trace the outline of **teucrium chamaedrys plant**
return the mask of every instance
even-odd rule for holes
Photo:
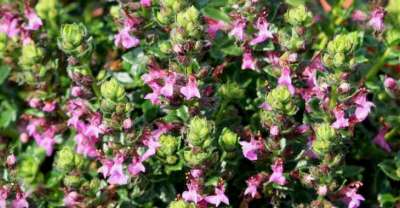
[[[181,208],[206,207],[400,207],[398,183],[400,179],[400,162],[398,137],[400,130],[399,110],[400,12],[398,0],[380,4],[359,0],[326,1],[260,0],[133,0],[81,1],[31,0],[18,1],[0,0],[0,156],[4,159],[0,166],[0,207],[160,207]]]

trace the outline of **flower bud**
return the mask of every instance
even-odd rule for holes
[[[336,53],[333,58],[333,64],[335,67],[339,67],[343,65],[345,61],[345,57],[344,53]]]
[[[210,135],[212,130],[212,126],[206,119],[198,117],[194,117],[190,122],[189,127],[187,138],[190,144],[194,145],[195,146],[202,146],[204,142],[210,138]]]
[[[274,89],[268,94],[266,99],[267,103],[271,106],[273,110],[281,111],[283,113],[287,115],[294,115],[297,111],[298,110],[296,106],[292,101],[291,95],[287,87],[285,86],[280,85]]]
[[[237,146],[238,142],[238,135],[230,130],[231,129],[225,128],[224,128],[219,138],[219,143],[225,151],[229,152],[235,150]]]
[[[179,145],[179,138],[177,138],[173,136],[163,134],[165,135],[161,135],[159,139],[160,145],[160,147],[157,152],[158,155],[164,157],[174,154],[176,152]]]
[[[193,167],[201,164],[207,159],[210,157],[210,154],[209,154],[205,152],[195,152],[191,150],[187,150],[186,152],[185,150],[183,156],[185,161],[186,161],[188,165]]]
[[[300,5],[295,8],[292,8],[287,11],[284,16],[286,21],[290,24],[294,26],[307,26],[311,24],[312,22],[312,13],[308,11],[304,5]]]
[[[123,100],[125,97],[125,90],[123,86],[115,79],[111,79],[111,80],[104,82],[101,86],[100,91],[102,96],[107,99],[118,102]]]
[[[59,3],[58,4],[58,0],[39,0],[36,5],[35,9],[39,17],[40,17],[49,21],[56,21],[56,17],[58,12],[60,11],[57,7]]]
[[[200,25],[198,20],[199,18],[199,11],[193,6],[190,7],[182,12],[178,12],[176,20],[177,26],[183,28],[188,35],[192,37],[197,36],[195,35],[199,34]]]
[[[33,66],[36,64],[40,63],[43,58],[44,54],[44,52],[42,48],[38,47],[33,43],[28,44],[22,46],[22,54],[19,60],[19,64],[21,65],[23,69],[28,70]]]
[[[57,152],[56,158],[55,165],[57,169],[63,171],[68,172],[74,168],[74,154],[75,156],[73,149],[67,146],[64,146],[62,149]]]
[[[178,201],[172,201],[168,206],[168,208],[195,208],[196,206],[194,204],[185,202],[186,201],[180,200],[176,200]]]
[[[329,151],[332,145],[333,140],[335,139],[336,135],[335,129],[328,123],[324,123],[316,127],[315,132],[316,136],[316,140],[313,142],[312,147],[315,152],[320,155],[322,155]]]
[[[35,157],[26,157],[18,164],[20,164],[18,168],[18,174],[23,180],[25,182],[29,184],[33,183],[36,177],[39,170],[40,161]]]
[[[219,90],[218,88],[218,93],[221,97],[222,99],[227,101],[234,100],[239,100],[243,98],[245,94],[245,92],[238,83],[234,82],[228,82],[220,86]]]
[[[7,37],[5,33],[0,33],[0,57],[2,57],[2,55],[5,51],[7,46],[6,42],[7,44]]]
[[[68,175],[64,177],[63,181],[65,186],[74,188],[78,188],[80,186],[81,182],[81,178],[80,176],[72,175]]]
[[[70,55],[76,56],[79,57],[85,55],[91,48],[91,38],[86,37],[88,36],[88,35],[86,27],[82,24],[78,24],[75,23],[71,24],[66,24],[61,27],[61,32],[60,37],[58,40],[58,45],[61,50]]]
[[[359,39],[361,39],[362,35],[361,33],[356,32],[352,32],[350,33],[344,34],[340,34],[335,37],[334,40],[330,41],[328,44],[327,50],[329,54],[342,53],[347,53],[355,49],[356,47],[359,43]]]

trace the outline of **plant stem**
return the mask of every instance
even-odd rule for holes
[[[390,52],[390,48],[387,48],[384,53],[375,63],[369,70],[366,76],[366,80],[368,81],[372,79],[378,74],[382,67],[385,63],[386,59]]]

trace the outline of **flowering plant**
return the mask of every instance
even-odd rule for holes
[[[320,1],[302,0],[114,0],[88,1],[26,0],[22,1],[0,0],[0,154],[4,161],[0,163],[0,207],[168,207],[172,208],[213,207],[400,207],[400,143],[397,138],[400,133],[399,105],[400,85],[400,0],[390,0],[385,3],[367,3],[362,0]]]

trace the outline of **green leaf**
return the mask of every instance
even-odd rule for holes
[[[0,66],[0,84],[4,84],[3,83],[7,78],[11,71],[11,70],[8,66],[4,65]]]
[[[226,22],[226,23],[230,23],[231,21],[230,17],[224,12],[215,8],[209,7],[207,7],[202,10],[204,15],[216,20],[220,20]]]
[[[233,44],[221,49],[222,52],[226,55],[236,56],[240,56],[242,53],[242,49],[239,47]]]
[[[189,117],[189,110],[187,106],[183,106],[179,108],[176,111],[176,115],[181,119],[184,121],[188,121]]]
[[[142,48],[135,48],[135,49],[123,55],[122,58],[124,62],[123,65],[124,63],[128,63],[131,65],[130,70],[129,72],[134,76],[140,75],[144,73],[146,70],[148,59],[148,58],[144,53]]]
[[[400,177],[399,176],[396,172],[397,172],[397,168],[395,162],[391,160],[386,160],[378,164],[378,166],[385,174],[387,176],[392,179],[396,181],[400,181]]]

